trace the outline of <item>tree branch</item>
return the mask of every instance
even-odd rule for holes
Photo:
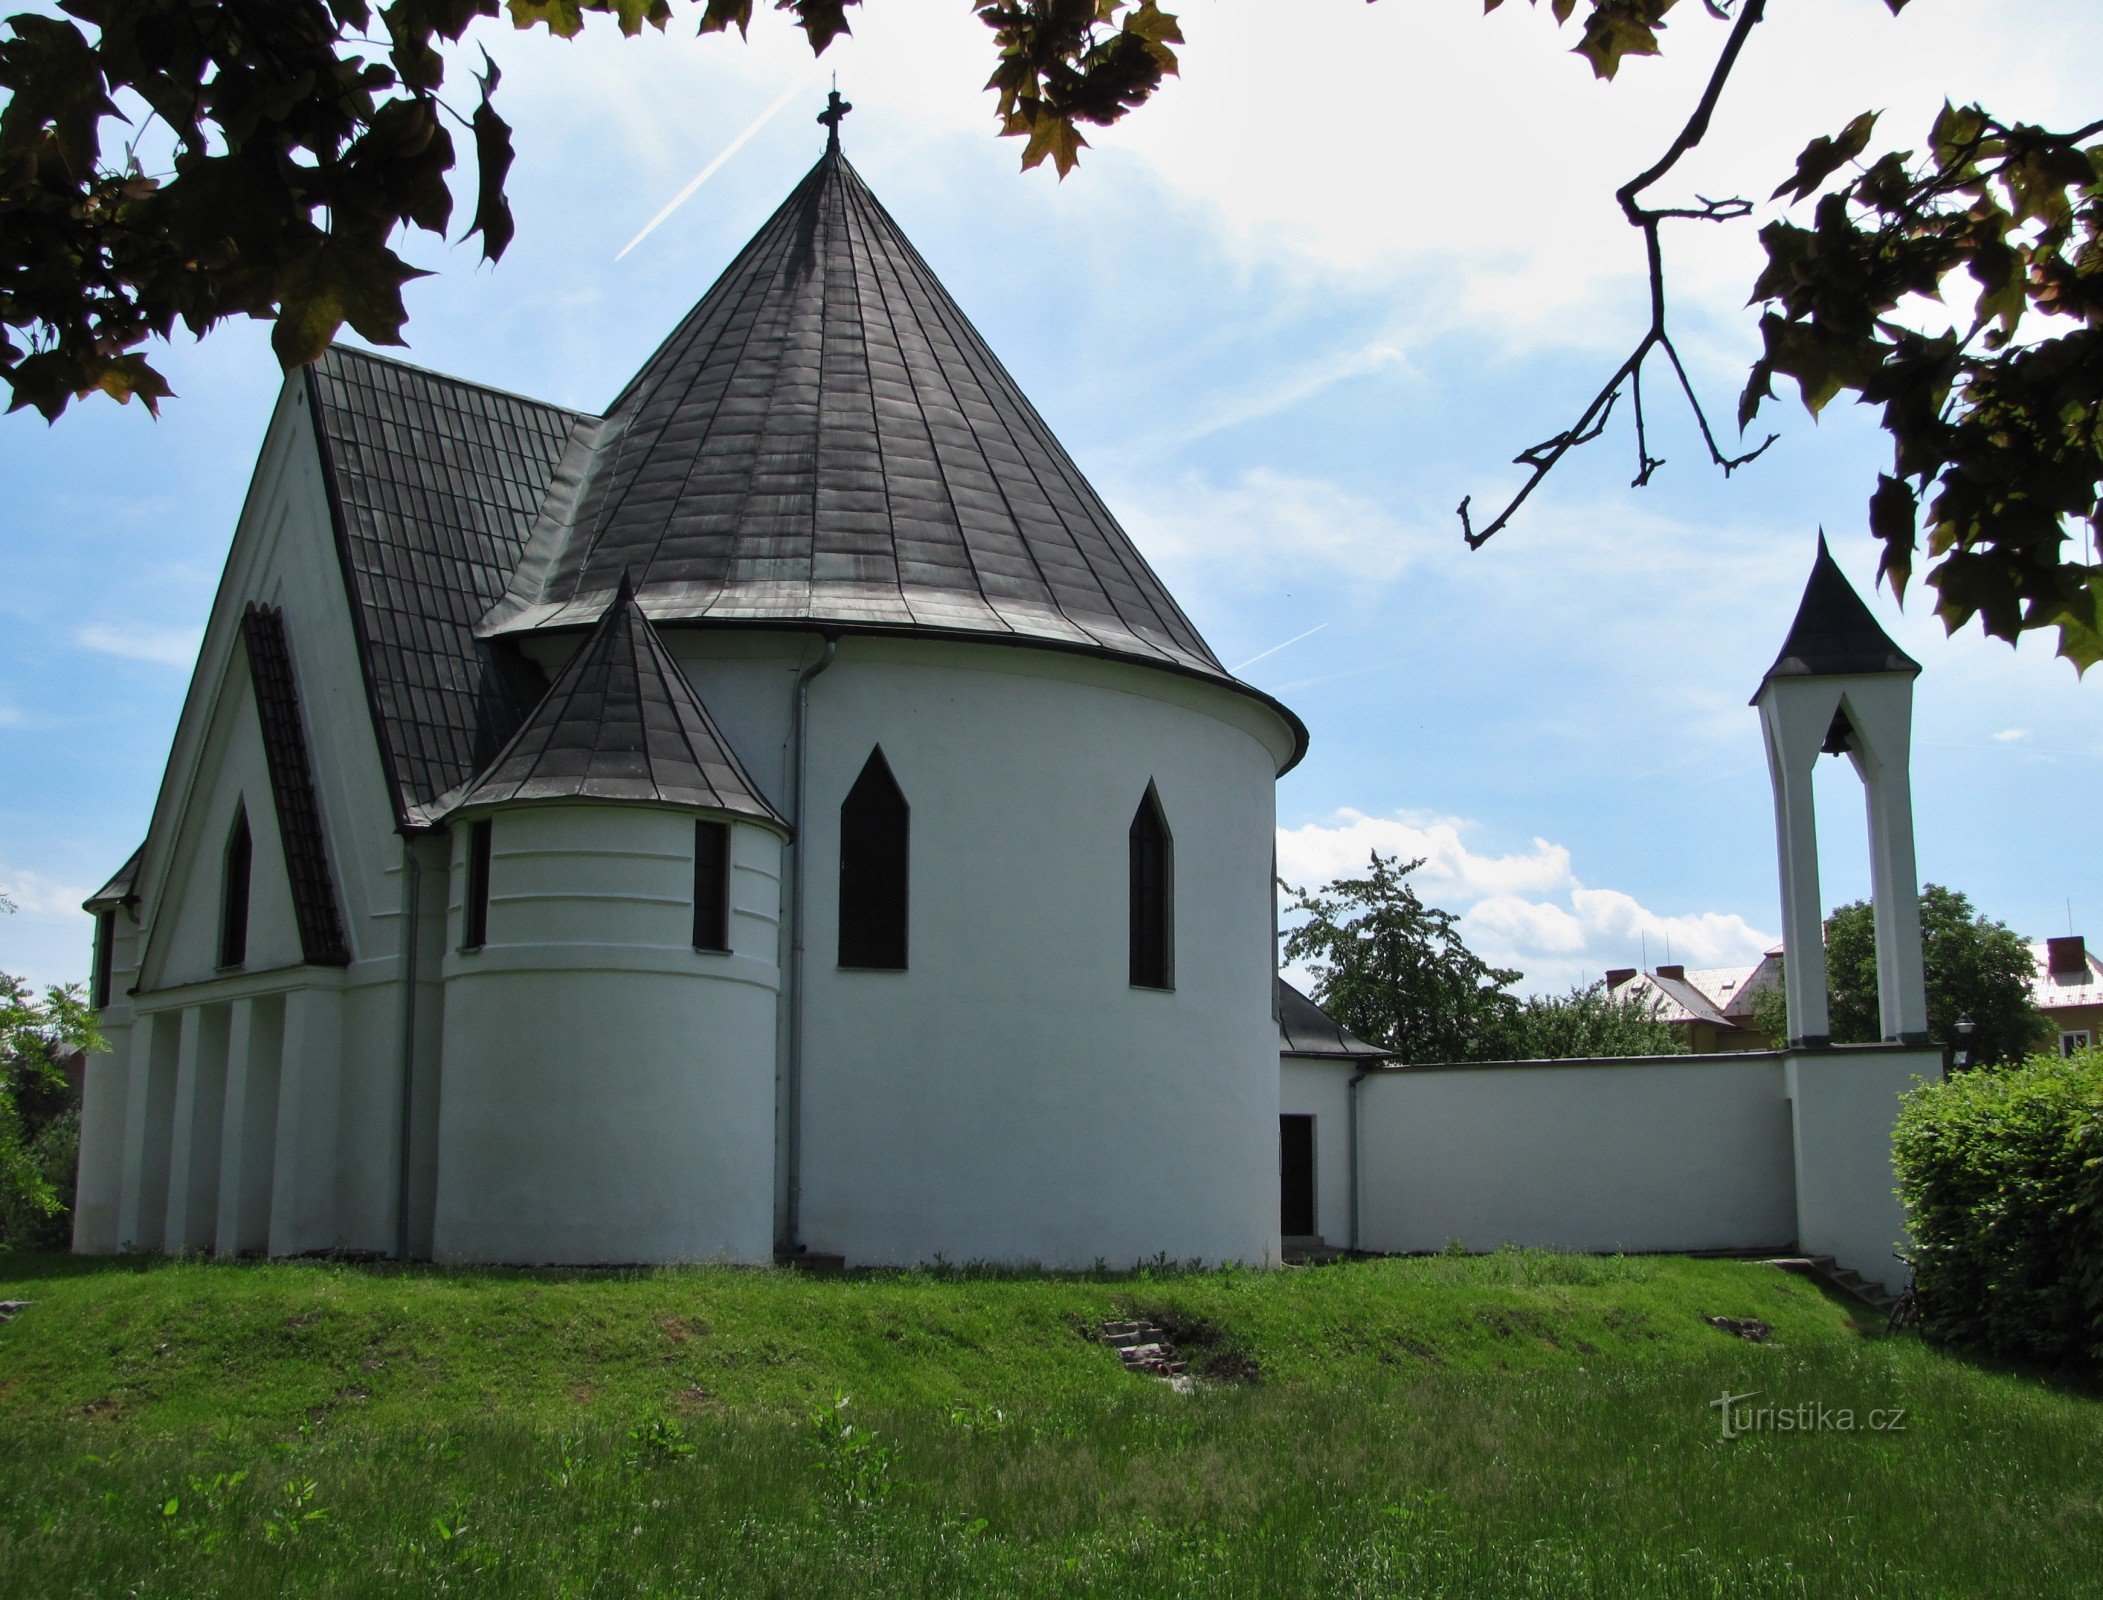
[[[1690,405],[1713,463],[1728,474],[1760,456],[1778,437],[1772,434],[1751,452],[1730,457],[1721,450],[1667,330],[1664,270],[1659,228],[1668,219],[1730,221],[1749,215],[1752,203],[1742,198],[1715,200],[1697,195],[1695,207],[1645,207],[1639,198],[1703,140],[1723,90],[1750,33],[1763,18],[1766,0],[1744,0],[1702,95],[1690,117],[1659,160],[1615,191],[1627,221],[1643,234],[1650,293],[1650,323],[1638,343],[1570,428],[1520,453],[1514,461],[1531,469],[1528,479],[1490,522],[1477,531],[1470,517],[1471,496],[1464,496],[1457,509],[1469,548],[1478,548],[1506,526],[1538,485],[1571,449],[1600,435],[1625,382],[1631,387],[1640,468],[1632,486],[1644,487],[1663,460],[1649,455],[1640,368],[1654,349],[1663,349]]]

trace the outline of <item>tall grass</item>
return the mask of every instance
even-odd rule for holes
[[[2098,1593],[2103,1564],[2103,1403],[2033,1376],[1964,1364],[1909,1338],[1883,1339],[1808,1285],[1738,1262],[1588,1260],[1515,1253],[1298,1272],[1064,1277],[686,1272],[618,1276],[412,1273],[322,1268],[0,1266],[0,1296],[37,1302],[0,1333],[0,1587],[23,1595],[1019,1595],[1916,1596]],[[1128,1309],[1172,1318],[1236,1356],[1235,1380],[1184,1397],[1126,1373],[1087,1330]],[[1907,1411],[1897,1430],[1721,1436],[1715,1398],[1750,1391],[1781,1404]],[[1703,1314],[1761,1317],[1776,1333],[1759,1345],[1716,1331]]]

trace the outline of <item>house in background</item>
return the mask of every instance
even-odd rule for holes
[[[1776,1044],[1753,1020],[1759,994],[1780,988],[1783,951],[1776,947],[1754,965],[1697,969],[1667,963],[1650,972],[1629,968],[1610,969],[1604,976],[1610,996],[1645,994],[1653,997],[1660,1019],[1682,1031],[1693,1054],[1772,1049]],[[2029,992],[2050,1028],[2046,1044],[2064,1055],[2103,1042],[2103,958],[2088,949],[2082,935],[2067,935],[2029,944],[2034,969]]]
[[[2031,985],[2032,999],[2044,1014],[2050,1030],[2049,1043],[2063,1055],[2103,1042],[2103,959],[2087,949],[2084,936],[2076,934],[2052,938],[2029,945],[2035,967]]]
[[[1607,992],[1613,999],[1643,994],[1653,999],[1660,1019],[1683,1033],[1691,1054],[1773,1049],[1779,1043],[1758,1027],[1753,1016],[1761,992],[1781,990],[1782,950],[1776,947],[1752,965],[1690,969],[1681,964],[1663,964],[1653,971],[1625,968],[1610,969],[1605,975]]]

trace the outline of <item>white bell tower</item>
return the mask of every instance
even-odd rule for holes
[[[1822,531],[1813,568],[1787,639],[1752,701],[1761,718],[1775,802],[1784,930],[1789,1049],[1818,1049],[1830,1043],[1812,769],[1820,753],[1846,754],[1864,783],[1867,802],[1881,1029],[1886,1044],[1929,1044],[1909,775],[1913,681],[1921,669],[1890,640],[1830,556]]]

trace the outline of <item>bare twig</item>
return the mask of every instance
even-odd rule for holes
[[[1713,199],[1697,195],[1695,206],[1650,208],[1641,203],[1641,195],[1664,176],[1706,136],[1715,107],[1752,29],[1763,17],[1766,0],[1745,0],[1698,104],[1665,153],[1651,166],[1619,188],[1615,195],[1628,221],[1643,234],[1650,289],[1650,321],[1642,337],[1570,428],[1518,454],[1515,463],[1529,468],[1529,476],[1497,516],[1478,531],[1469,516],[1472,496],[1464,497],[1457,508],[1469,548],[1478,548],[1506,526],[1538,485],[1571,449],[1600,435],[1625,382],[1631,390],[1640,469],[1631,486],[1644,487],[1664,460],[1650,456],[1640,370],[1653,351],[1662,348],[1690,405],[1713,462],[1727,474],[1757,458],[1775,441],[1775,434],[1747,453],[1731,457],[1722,451],[1667,330],[1664,268],[1659,231],[1664,220],[1730,221],[1750,214],[1751,202],[1743,198]],[[1711,13],[1725,15],[1710,3]]]

